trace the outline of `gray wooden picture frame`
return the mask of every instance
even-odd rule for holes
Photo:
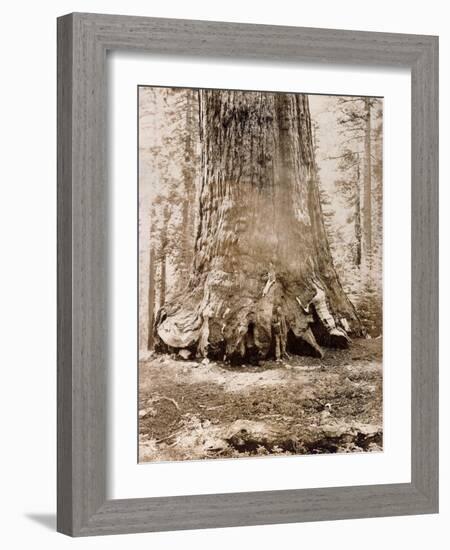
[[[204,528],[432,513],[438,512],[438,37],[169,19],[74,13],[58,18],[58,478],[57,531],[74,536]],[[108,294],[108,189],[106,147],[106,53],[110,50],[132,50],[154,54],[202,56],[278,61],[401,67],[411,69],[412,95],[412,390],[412,476],[411,483],[116,500],[107,500],[107,438]]]

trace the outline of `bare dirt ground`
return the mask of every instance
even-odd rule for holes
[[[154,355],[139,364],[139,446],[140,462],[272,455],[376,451],[382,451],[382,340],[354,340],[349,350],[327,350],[324,359],[294,356],[280,363],[268,361],[256,366],[245,365],[237,367],[206,360],[187,360],[167,355]]]

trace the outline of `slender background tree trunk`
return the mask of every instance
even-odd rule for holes
[[[360,187],[360,169],[358,164],[356,168],[357,178],[355,189],[355,238],[356,244],[355,265],[359,268],[361,267],[362,255],[362,251],[361,212]]]
[[[154,332],[155,310],[155,256],[154,249],[152,244],[150,244],[150,255],[149,272],[148,313],[148,350],[152,350],[154,346]]]
[[[371,263],[372,245],[372,171],[371,148],[371,108],[370,99],[366,98],[364,101],[365,105],[365,121],[364,144],[364,198],[363,205],[364,213],[363,217],[364,229],[365,257],[369,267]]]

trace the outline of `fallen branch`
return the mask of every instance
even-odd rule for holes
[[[226,405],[216,405],[218,406],[207,407],[206,409],[207,411],[216,410],[224,407]]]
[[[159,444],[168,440],[175,436],[179,431],[180,430],[176,430],[176,431],[160,439],[155,441],[155,444]]]
[[[175,400],[175,399],[165,396],[156,396],[158,397],[154,397],[149,400],[149,403],[154,403],[158,401],[165,400],[170,402],[175,406],[178,411],[180,411],[180,408],[178,404]]]

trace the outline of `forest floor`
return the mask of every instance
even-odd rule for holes
[[[243,365],[238,367],[206,360],[187,360],[167,355],[153,355],[139,364],[139,453],[141,462],[271,455],[304,454],[375,451],[382,451],[382,339],[354,340],[348,350],[327,350],[324,359],[294,356],[280,363],[272,361],[263,362],[258,366]]]

